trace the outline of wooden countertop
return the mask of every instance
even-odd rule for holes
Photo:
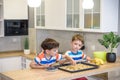
[[[76,78],[82,77],[85,76],[89,76],[102,73],[109,72],[115,70],[120,69],[120,59],[119,59],[114,63],[107,63],[103,65],[102,65],[97,69],[90,70],[81,72],[73,73],[71,73],[59,70],[53,71],[48,71],[44,69],[29,69],[21,70],[6,72],[0,74],[0,76],[4,76],[4,75],[8,77],[9,77],[9,80],[11,77],[11,80],[70,80]]]
[[[44,69],[31,69],[19,70],[6,72],[0,73],[0,77],[1,76],[6,78],[6,80],[70,80],[76,78],[82,77],[85,76],[89,76],[98,74],[107,72],[115,70],[120,69],[120,58],[117,58],[117,61],[114,63],[107,63],[103,65],[102,65],[97,69],[90,70],[81,72],[73,73],[71,73],[59,70],[53,71],[48,71]],[[33,59],[35,56],[35,54],[32,54],[26,55],[22,52],[21,51],[19,52],[10,52],[0,53],[0,58],[9,57],[17,56],[21,56],[25,57],[29,59]]]
[[[13,51],[9,52],[0,52],[0,58],[12,57],[19,56],[25,57],[29,59],[34,59],[35,56],[37,56],[33,53],[28,54],[24,54],[23,51]]]

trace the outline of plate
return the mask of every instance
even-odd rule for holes
[[[58,69],[58,67],[54,66],[46,68],[47,71],[54,71]]]

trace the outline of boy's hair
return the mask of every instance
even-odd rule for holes
[[[59,47],[59,43],[55,40],[50,38],[47,38],[42,42],[41,46],[43,49],[44,50],[49,49],[47,50],[51,50],[51,49]]]
[[[78,34],[77,34],[72,37],[72,41],[76,40],[80,40],[84,45],[84,39],[82,35]]]

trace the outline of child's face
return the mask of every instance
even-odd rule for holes
[[[74,51],[78,51],[80,49],[82,49],[80,48],[84,45],[83,44],[80,40],[75,40],[73,41],[72,42],[72,48]]]
[[[47,53],[51,56],[55,56],[56,53],[58,53],[58,48],[54,48],[50,50],[47,50]]]

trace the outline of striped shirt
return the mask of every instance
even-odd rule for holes
[[[74,60],[76,61],[80,61],[85,58],[86,58],[86,55],[80,50],[78,50],[77,53],[73,53],[72,51],[67,51],[65,54],[69,56]]]
[[[42,53],[38,54],[38,56],[34,58],[34,61],[38,64],[42,65],[47,64],[53,64],[57,61],[61,60],[62,59],[62,55],[57,53],[55,56],[51,56],[48,60],[46,57],[45,53],[44,52],[40,52]]]

